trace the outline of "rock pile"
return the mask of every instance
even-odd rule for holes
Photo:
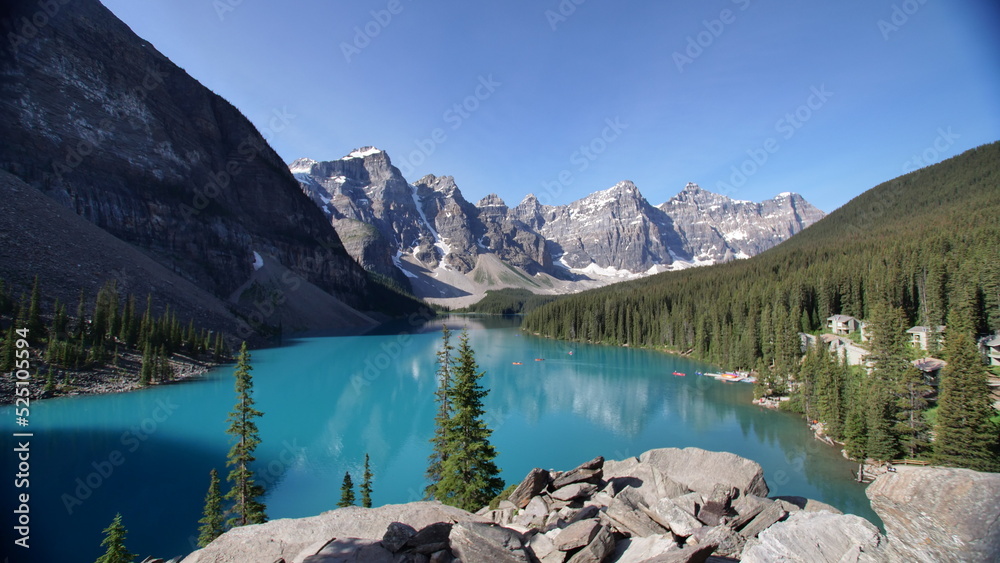
[[[297,520],[281,520],[230,530],[204,549],[191,554],[183,562],[340,563],[363,561],[402,563],[600,563],[743,561],[851,562],[948,560],[995,561],[1000,553],[1000,521],[996,517],[1000,495],[1000,475],[941,468],[903,468],[879,478],[867,491],[874,507],[887,523],[888,538],[866,519],[842,514],[830,505],[800,497],[770,497],[760,464],[729,453],[671,448],[648,451],[636,458],[607,462],[600,456],[566,472],[532,469],[506,499],[475,514],[430,501],[365,509],[351,507]],[[977,509],[971,517],[960,509],[970,505]]]

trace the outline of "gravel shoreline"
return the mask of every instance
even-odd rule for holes
[[[43,393],[47,377],[47,368],[39,373],[33,373],[29,381],[30,396],[31,402],[58,397],[107,394],[127,392],[159,385],[175,384],[201,376],[213,368],[225,364],[208,361],[203,361],[180,354],[173,355],[169,360],[175,375],[171,381],[143,387],[140,383],[141,355],[130,352],[119,355],[117,366],[105,366],[90,370],[54,370],[54,389],[48,393]],[[15,402],[16,379],[12,373],[6,373],[0,382],[0,405],[9,405]],[[33,357],[32,366],[38,365]]]

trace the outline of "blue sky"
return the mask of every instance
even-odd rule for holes
[[[459,3],[410,0],[308,0],[281,2],[246,0],[102,0],[109,9],[191,75],[233,103],[261,129],[282,158],[336,159],[365,144],[385,149],[411,182],[426,174],[451,175],[471,202],[493,191],[513,205],[532,192],[545,202],[561,205],[629,178],[654,205],[669,199],[689,181],[736,198],[760,201],[785,191],[797,192],[828,213],[877,183],[1000,138],[1000,9],[995,1],[947,0],[717,0],[705,1],[515,0]]]

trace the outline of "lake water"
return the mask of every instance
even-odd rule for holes
[[[573,344],[537,338],[520,332],[515,319],[455,317],[447,321],[452,328],[467,327],[490,393],[485,402],[504,480],[518,483],[532,467],[569,469],[596,456],[618,460],[657,447],[690,447],[729,451],[761,463],[773,495],[797,495],[816,499],[878,522],[860,486],[851,481],[852,464],[814,439],[800,418],[752,406],[752,386],[696,376],[695,371],[714,371],[709,365],[651,351]],[[5,443],[3,552],[12,561],[93,561],[100,553],[101,531],[119,511],[129,532],[126,544],[135,554],[170,557],[191,551],[212,467],[225,479],[228,443],[225,420],[235,400],[231,365],[198,380],[125,394],[57,399],[36,403],[31,411],[30,552],[13,547],[14,474],[13,407],[0,408]],[[270,518],[311,516],[336,507],[345,470],[359,484],[365,452],[371,456],[375,505],[401,503],[421,499],[434,415],[435,363],[441,319],[428,324],[388,326],[366,336],[305,337],[286,342],[282,347],[252,352],[255,399],[261,412],[257,472],[269,491],[265,500]]]

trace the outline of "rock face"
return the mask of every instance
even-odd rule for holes
[[[881,475],[869,486],[866,492],[875,511],[883,519],[889,540],[889,555],[895,561],[1000,561],[1000,474],[978,472],[966,469],[930,467],[926,468],[900,467],[896,471]]]
[[[537,291],[566,292],[657,272],[748,257],[776,245],[824,216],[796,194],[784,194],[765,203],[741,202],[703,190],[691,183],[677,196],[657,208],[651,205],[632,182],[626,181],[566,205],[549,207],[530,194],[513,209],[492,193],[473,206],[463,196],[452,177],[427,175],[409,185],[384,151],[365,146],[336,161],[321,162],[301,158],[288,165],[307,194],[322,209],[344,239],[347,249],[365,268],[398,279],[406,275],[418,295],[431,298],[455,293],[440,286],[523,287]],[[491,269],[482,264],[487,256],[502,267]],[[378,235],[360,230],[359,223],[372,227]],[[465,277],[457,281],[452,273]]]
[[[744,550],[741,560],[745,563],[769,563],[775,561],[810,563],[844,563],[885,561],[885,538],[873,524],[857,516],[821,512],[800,512],[793,514],[786,520],[771,526],[759,534],[758,539]]]
[[[140,38],[96,0],[56,2],[56,10],[30,39],[21,36],[21,23],[40,13],[37,1],[10,0],[0,12],[0,27],[5,38],[22,37],[20,41],[0,41],[0,137],[0,167],[41,191],[106,232],[140,249],[168,269],[218,298],[227,299],[252,277],[256,256],[269,257],[304,280],[352,306],[364,306],[369,283],[364,272],[345,251],[339,237],[318,208],[310,202],[262,134],[236,108],[207,89]],[[264,134],[277,134],[294,116],[279,108],[271,121],[276,128]]]
[[[186,557],[185,563],[242,561],[272,563],[280,557],[288,561],[326,562],[331,561],[479,561],[599,563],[603,561],[703,561],[710,555],[740,558],[747,543],[760,553],[772,553],[784,543],[798,542],[787,553],[810,553],[806,548],[810,537],[796,519],[795,538],[786,542],[780,533],[767,542],[765,534],[787,517],[783,502],[756,496],[754,492],[766,494],[766,486],[753,469],[757,464],[733,455],[688,448],[655,450],[633,459],[605,462],[601,456],[565,472],[532,469],[517,488],[517,502],[502,500],[494,511],[484,508],[476,515],[436,503],[425,502],[368,509],[350,507],[299,520],[282,520],[231,530],[205,548]],[[826,520],[810,520],[809,534],[828,527],[832,536],[844,531],[843,537],[823,539],[823,553],[867,553],[882,540],[876,528],[857,517],[836,516],[827,512],[805,513],[792,503],[786,504],[795,514],[838,518],[854,527],[839,528]],[[726,482],[710,488],[683,471],[700,463],[712,463]],[[710,493],[691,491],[680,479],[684,478]],[[675,473],[677,480],[659,468]]]
[[[759,464],[727,452],[713,452],[695,448],[687,448],[680,450],[673,448],[651,450],[642,454],[639,460],[657,468],[668,477],[706,496],[712,495],[718,484],[734,487],[742,493],[766,497],[769,491],[763,476],[763,470]]]
[[[705,190],[690,182],[683,191],[658,207],[670,217],[684,243],[684,251],[698,261],[722,262],[734,258],[753,256],[776,245],[824,217],[823,213],[804,200],[799,194],[783,193],[770,200],[759,203],[734,199]]]
[[[446,548],[453,522],[486,522],[481,518],[462,510],[435,502],[416,502],[402,505],[388,505],[371,509],[351,507],[334,510],[309,518],[274,520],[263,524],[234,528],[213,541],[210,545],[187,556],[183,563],[246,563],[258,561],[272,563],[280,558],[290,561],[300,561],[309,556],[316,555],[332,540],[341,540],[338,550],[351,543],[342,541],[348,539],[382,540],[391,524],[399,522],[418,531],[403,545],[438,547],[436,551]],[[368,546],[369,542],[357,543],[357,547]]]

